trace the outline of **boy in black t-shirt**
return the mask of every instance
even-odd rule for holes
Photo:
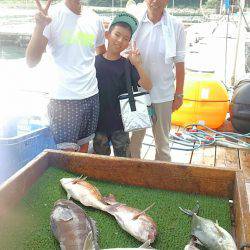
[[[135,47],[129,52],[128,59],[121,56],[120,53],[124,50],[128,48],[132,35],[136,29],[138,23],[135,17],[125,12],[121,12],[114,19],[105,35],[108,41],[107,50],[103,55],[97,55],[95,65],[99,91],[100,111],[97,129],[93,144],[95,153],[105,155],[111,155],[110,142],[112,142],[115,156],[126,157],[130,157],[129,144],[129,133],[124,132],[120,111],[118,96],[122,94],[127,93],[125,73],[125,63],[129,62],[129,64],[131,75],[131,83],[136,90],[138,84],[146,90],[150,90],[152,88],[152,84],[142,67],[142,63],[139,51]]]

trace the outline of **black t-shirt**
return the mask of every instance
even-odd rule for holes
[[[98,82],[99,94],[100,106],[100,110],[97,131],[103,132],[109,136],[115,131],[124,129],[120,113],[120,107],[119,103],[118,96],[122,94],[127,93],[125,73],[125,63],[127,59],[123,57],[113,61],[105,59],[102,55],[98,55],[95,60],[96,74]],[[133,86],[134,90],[136,90],[139,79],[139,75],[135,67],[129,62],[131,75],[131,83]]]

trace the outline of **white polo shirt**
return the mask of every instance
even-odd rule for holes
[[[153,24],[146,15],[142,22],[141,28],[136,36],[136,44],[142,56],[143,66],[145,70],[148,74],[151,79],[152,83],[152,88],[150,92],[150,95],[152,103],[160,103],[173,100],[174,98],[175,88],[174,79],[175,81],[174,68],[174,64],[180,62],[184,62],[185,53],[184,55],[183,51],[185,51],[185,31],[183,25],[174,18],[172,19],[173,24],[176,42],[176,56],[172,58],[165,64],[165,50],[167,46],[164,44],[164,40],[162,28],[164,17],[157,23]]]
[[[52,19],[51,23],[45,27],[43,34],[48,40],[48,48],[52,55],[55,64],[54,77],[51,76],[52,85],[51,98],[56,99],[64,99],[71,100],[84,99],[92,96],[98,93],[98,88],[95,67],[95,48],[105,43],[104,34],[104,29],[101,21],[97,14],[85,7],[84,8],[81,15],[77,15],[70,10],[64,3],[60,3],[52,7],[50,14],[49,15]]]

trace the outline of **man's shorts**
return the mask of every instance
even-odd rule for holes
[[[72,143],[77,144],[80,146],[87,143],[94,138],[95,132],[97,125],[99,113],[99,94],[90,97],[83,100],[61,100],[51,99],[48,105],[48,113],[50,125],[55,142],[58,146],[58,148],[62,148],[68,143]]]
[[[104,133],[100,132],[96,132],[96,134],[94,138],[93,143],[94,150],[96,154],[106,155],[110,155],[111,154],[111,150],[110,146],[111,142],[113,147],[114,153],[114,155],[120,157],[131,157],[129,146],[130,142],[129,135],[129,133],[120,130],[112,133],[111,136],[108,136]]]

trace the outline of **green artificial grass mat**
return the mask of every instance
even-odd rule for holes
[[[191,218],[182,213],[179,209],[179,205],[184,208],[192,209],[195,205],[197,200],[199,201],[201,208],[199,215],[214,220],[218,220],[219,225],[230,232],[231,227],[229,202],[228,204],[228,199],[191,194],[180,193],[176,192],[117,184],[88,178],[87,181],[97,187],[103,196],[113,193],[116,197],[117,201],[142,210],[155,202],[155,206],[146,213],[157,223],[158,229],[158,235],[152,247],[163,250],[171,249],[176,250],[184,249],[189,240]],[[59,179],[66,177],[75,177],[76,175],[51,166],[31,188],[28,193],[14,209],[1,219],[0,226],[0,248],[5,250],[22,249],[28,250],[29,249],[60,249],[58,242],[53,236],[50,227],[50,216],[54,202],[59,199],[66,198],[66,193],[60,184]],[[115,219],[110,215],[98,210],[81,205],[87,214],[96,221],[99,234],[99,245],[101,249],[105,248],[126,247],[138,247],[142,244],[120,228]]]

